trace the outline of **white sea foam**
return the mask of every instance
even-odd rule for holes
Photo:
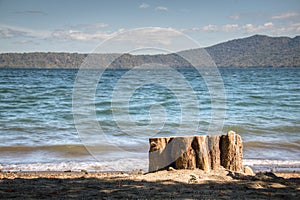
[[[0,169],[3,171],[65,171],[70,170],[74,172],[84,170],[92,172],[113,171],[132,171],[135,169],[141,169],[148,172],[148,159],[121,159],[114,161],[105,161],[101,162],[97,161],[77,162],[78,161],[62,162],[36,163],[31,163],[9,164],[0,164]],[[292,161],[294,160],[264,160],[250,159],[246,159],[242,162],[244,166],[250,166],[255,172],[262,171],[271,171],[271,170],[283,172],[289,172],[293,171],[300,172],[300,160]]]
[[[35,163],[31,163],[9,164],[0,164],[0,168],[3,171],[65,171],[69,170],[74,171],[79,171],[83,170],[90,171],[131,171],[135,169],[141,169],[147,172],[148,164],[148,159],[141,160],[143,159],[122,159],[115,161],[109,161],[99,162],[95,161],[79,162],[75,161],[65,162]]]
[[[254,171],[280,171],[282,172],[287,171],[287,172],[291,171],[295,171],[300,172],[300,160],[279,160],[255,159],[244,159],[243,161],[243,165],[252,167]]]

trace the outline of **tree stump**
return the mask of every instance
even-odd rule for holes
[[[209,140],[208,141],[209,156],[210,160],[210,165],[211,169],[215,170],[216,169],[220,168],[221,164],[220,159],[220,136],[216,135],[212,136],[208,136]]]
[[[234,171],[242,171],[243,146],[241,137],[233,131],[229,131],[227,135],[199,136],[174,137],[158,138],[150,138],[149,141],[150,145],[149,154],[149,172],[165,169],[172,167],[176,169],[193,169],[198,168],[207,171],[214,170],[222,167]]]
[[[196,154],[196,167],[205,171],[209,171],[210,169],[210,161],[208,147],[208,137],[206,136],[195,136],[195,137],[192,144],[192,148],[195,150]]]
[[[195,169],[196,167],[196,160],[195,151],[192,147],[191,144],[194,138],[192,137],[176,137],[172,139],[171,144],[172,145],[171,154],[174,161],[175,159],[174,167],[178,169]]]
[[[227,135],[223,135],[222,134],[220,143],[221,157],[221,164],[223,167],[232,171],[243,171],[242,163],[243,155],[243,149],[241,136],[232,131],[229,131]]]
[[[156,171],[164,168],[170,165],[170,162],[172,162],[171,154],[170,149],[170,145],[168,145],[169,142],[171,138],[152,138],[150,139],[149,140],[150,144],[149,157],[149,161],[152,160],[149,163],[149,171]]]

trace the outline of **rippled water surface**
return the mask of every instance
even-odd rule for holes
[[[176,135],[181,126],[182,131],[196,123],[199,127],[196,133],[186,133],[186,135],[205,134],[208,129],[213,111],[211,105],[211,97],[204,80],[194,69],[182,69],[178,70],[189,83],[196,94],[198,99],[198,105],[190,104],[191,111],[199,106],[200,110],[197,121],[187,119],[182,121],[180,101],[170,88],[163,87],[158,84],[142,84],[138,77],[129,80],[124,90],[130,91],[135,86],[139,86],[132,94],[128,101],[130,118],[140,129],[133,135],[128,133],[119,127],[113,114],[114,109],[125,109],[115,101],[112,108],[112,93],[117,83],[128,70],[107,70],[99,82],[95,96],[95,104],[97,120],[106,136],[105,140],[95,133],[95,139],[93,143],[85,144],[75,128],[72,110],[72,98],[74,82],[77,74],[77,70],[50,69],[0,69],[0,162],[4,165],[35,163],[89,162],[96,161],[87,151],[83,145],[92,145],[94,155],[101,163],[112,162],[118,163],[115,167],[103,169],[119,170],[125,165],[135,168],[130,159],[138,159],[139,166],[146,168],[147,162],[148,140],[149,134],[146,126],[152,123],[151,118],[156,114],[153,105],[161,105],[164,109],[164,126],[151,136],[161,136]],[[255,160],[278,160],[297,163],[300,159],[300,68],[280,67],[282,68],[254,67],[252,68],[220,68],[226,95],[226,115],[222,133],[233,130],[242,136],[244,143],[244,157],[255,163]],[[163,80],[175,85],[177,80],[162,73]],[[129,130],[133,128],[131,122],[125,120],[121,123]],[[113,143],[117,148],[108,144],[109,142]],[[185,96],[187,101],[190,96]],[[135,153],[134,158],[130,153]]]

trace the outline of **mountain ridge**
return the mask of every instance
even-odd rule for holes
[[[298,36],[293,38],[285,37],[271,37],[264,35],[255,35],[245,38],[237,39],[222,43],[206,48],[207,52],[209,53],[214,60],[217,66],[275,66],[273,67],[282,66],[300,66],[300,37]]]
[[[295,66],[300,67],[300,36],[296,36],[292,38],[288,37],[272,37],[264,35],[254,35],[249,37],[236,39],[221,43],[208,47],[204,48],[214,61],[217,66],[222,67],[242,67],[265,66],[279,67],[280,66]],[[35,52],[31,53],[0,53],[0,68],[79,68],[83,61],[90,54],[71,53],[39,52]],[[177,53],[169,54],[147,55],[117,54],[100,54],[101,60],[99,61],[114,57],[116,58],[110,66],[114,68],[128,68],[149,63],[159,63],[174,67],[186,67],[191,65],[180,56],[181,52]],[[186,55],[193,55],[202,48],[198,49],[193,49],[182,51]]]

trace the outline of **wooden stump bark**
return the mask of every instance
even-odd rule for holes
[[[214,170],[220,168],[221,166],[232,171],[242,171],[243,146],[241,137],[231,130],[227,135],[199,136],[176,137],[156,138],[150,138],[149,141],[150,145],[149,156],[149,172],[151,172],[172,167],[176,169],[193,169],[198,168],[207,171]]]
[[[206,136],[195,136],[195,137],[192,144],[192,148],[195,149],[196,155],[196,167],[205,171],[209,171],[210,169],[210,161],[208,147],[208,137]]]
[[[208,136],[209,140],[208,141],[208,146],[210,158],[210,166],[213,170],[217,169],[221,166],[220,159],[220,136],[216,135],[212,136]]]
[[[195,152],[193,148],[192,149],[191,144],[194,138],[192,137],[176,137],[172,139],[171,144],[172,148],[171,150],[171,154],[174,161],[175,159],[174,167],[178,169],[195,169],[196,167],[196,161]]]
[[[227,135],[223,135],[222,134],[220,143],[221,155],[221,165],[225,168],[234,171],[243,171],[242,163],[243,155],[243,149],[241,136],[232,131],[229,131]]]
[[[149,167],[149,171],[156,171],[162,169],[163,169],[168,166],[169,166],[172,161],[172,159],[170,149],[170,145],[168,145],[171,138],[152,138],[150,139],[149,140],[150,144],[149,157]]]

